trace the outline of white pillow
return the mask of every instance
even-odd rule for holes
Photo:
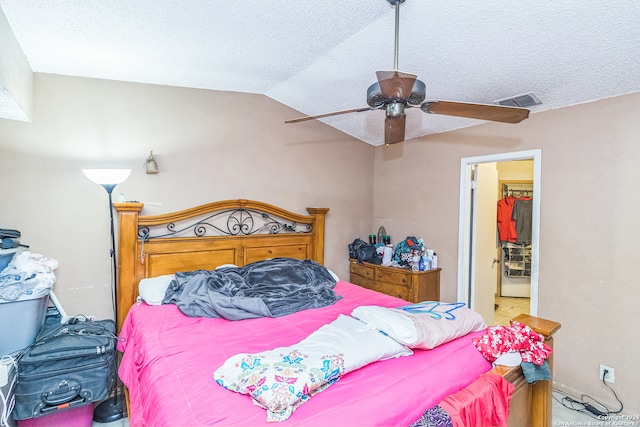
[[[379,306],[360,306],[352,311],[351,316],[365,323],[371,327],[383,332],[399,343],[406,346],[414,345],[418,341],[417,331],[414,323],[410,318],[395,310]]]
[[[340,278],[331,270],[327,268],[327,270],[332,277],[336,282],[339,282],[340,280]]]
[[[385,333],[400,343],[410,348],[431,349],[472,332],[481,330],[486,328],[484,321],[478,313],[464,306],[464,303],[423,302],[394,309],[389,308],[365,306],[354,309],[352,316]]]
[[[223,268],[231,267],[232,268],[240,268],[235,264],[223,264],[218,266],[214,269],[217,270]]]
[[[340,314],[338,318],[328,325],[322,327],[316,332],[318,341],[323,343],[323,351],[332,349],[336,352],[341,352],[345,358],[345,371],[349,372],[376,361],[412,355],[412,351],[374,328],[372,328],[366,324],[351,317]]]
[[[139,283],[139,297],[149,305],[161,305],[170,282],[176,278],[174,274],[169,275],[165,275],[149,278],[142,279]]]

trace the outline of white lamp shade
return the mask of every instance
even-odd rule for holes
[[[89,179],[93,182],[100,185],[116,185],[124,182],[129,176],[132,170],[128,169],[83,169],[83,172],[86,176]]]

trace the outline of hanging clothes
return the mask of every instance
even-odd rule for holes
[[[505,197],[497,202],[497,223],[499,238],[500,242],[510,242],[515,243],[517,239],[516,225],[513,216],[513,211],[514,205],[517,199],[516,197],[510,195]]]
[[[514,202],[512,218],[515,222],[516,230],[516,243],[526,245],[530,245],[532,240],[532,197],[521,197]]]

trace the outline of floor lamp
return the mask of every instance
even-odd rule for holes
[[[108,196],[110,219],[110,229],[111,245],[110,254],[112,261],[112,292],[114,308],[114,316],[117,325],[118,302],[117,289],[117,265],[115,243],[114,223],[112,201],[112,192],[115,187],[126,180],[130,174],[131,169],[83,169],[83,173],[93,182],[102,186],[107,191]],[[112,396],[98,405],[95,410],[93,420],[98,423],[108,423],[122,419],[124,417],[124,413],[117,388],[118,381],[117,370],[117,363],[114,362],[114,378],[112,384]]]

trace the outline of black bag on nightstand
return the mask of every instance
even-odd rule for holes
[[[18,372],[15,398],[14,419],[19,420],[34,418],[58,411],[85,405],[107,398],[113,381],[116,346],[115,322],[111,320],[83,321],[74,318],[64,324],[46,324],[36,338],[36,342],[24,351],[18,362]]]

